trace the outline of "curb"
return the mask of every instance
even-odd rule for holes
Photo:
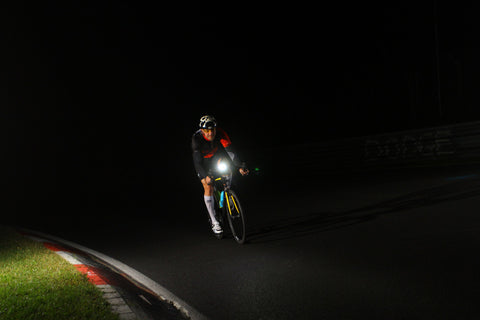
[[[209,319],[202,314],[159,284],[132,268],[123,263],[101,253],[70,241],[36,231],[20,228],[16,229],[25,236],[35,241],[42,242],[46,247],[59,255],[67,261],[75,266],[78,270],[86,275],[90,282],[94,283],[103,293],[106,300],[110,303],[113,311],[119,315],[121,320],[143,319],[147,315],[137,308],[133,311],[110,282],[107,277],[103,276],[101,268],[107,269],[111,272],[115,273],[115,277],[119,277],[126,278],[137,287],[150,294],[165,304],[169,305],[182,314],[181,318],[185,319],[200,320]],[[152,303],[143,295],[139,295],[140,298],[152,306]],[[89,256],[93,257],[96,262],[87,258]],[[173,317],[177,319],[180,317]]]
[[[87,261],[80,261],[80,258],[76,257],[71,250],[62,247],[62,246],[52,243],[47,240],[26,234],[24,236],[41,243],[48,249],[54,252],[71,264],[82,274],[86,275],[87,279],[99,289],[103,294],[104,299],[109,303],[113,312],[114,313],[119,315],[120,320],[137,320],[138,318],[136,314],[131,309],[119,293],[106,277],[101,277],[94,264]]]

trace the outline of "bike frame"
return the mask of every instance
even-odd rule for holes
[[[227,228],[227,221],[234,238],[239,244],[243,244],[245,241],[245,221],[241,203],[236,194],[231,188],[233,177],[233,172],[231,167],[224,171],[219,165],[217,170],[210,170],[209,173],[213,183],[215,202],[217,220],[220,222],[223,229]],[[217,238],[222,239],[223,237],[223,233],[217,235]]]
[[[230,190],[232,179],[232,173],[227,174],[229,175],[223,175],[219,177],[214,179],[215,182],[219,182],[222,183],[223,187],[223,196],[226,197],[229,195],[228,190]],[[235,200],[233,196],[230,195],[230,199],[225,198],[227,204],[228,212],[231,216],[232,214],[232,209],[230,203],[231,201],[238,213],[239,210]],[[216,183],[214,186],[214,190],[218,192]]]

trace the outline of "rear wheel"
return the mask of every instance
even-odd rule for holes
[[[246,238],[245,217],[239,200],[234,191],[230,190],[225,192],[225,199],[223,207],[225,214],[227,217],[233,237],[239,244],[243,244]]]

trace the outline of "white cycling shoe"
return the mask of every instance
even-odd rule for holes
[[[216,234],[221,234],[223,231],[219,223],[217,222],[218,223],[214,223],[212,227],[212,231]]]

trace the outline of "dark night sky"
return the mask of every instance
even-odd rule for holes
[[[435,2],[390,4],[324,5],[315,8],[299,7],[255,7],[191,10],[140,4],[135,1],[120,1],[112,3],[82,1],[77,4],[61,3],[42,4],[5,14],[2,84],[2,117],[5,188],[15,193],[12,204],[18,209],[36,202],[47,206],[60,197],[66,203],[87,207],[98,204],[98,194],[114,194],[112,202],[143,194],[135,203],[140,203],[162,188],[169,172],[179,172],[182,179],[191,178],[190,139],[200,116],[212,112],[241,149],[252,149],[446,124],[480,119],[475,91],[479,81],[479,46],[477,8],[469,4],[439,4],[435,12]],[[435,39],[435,24],[439,35]]]

